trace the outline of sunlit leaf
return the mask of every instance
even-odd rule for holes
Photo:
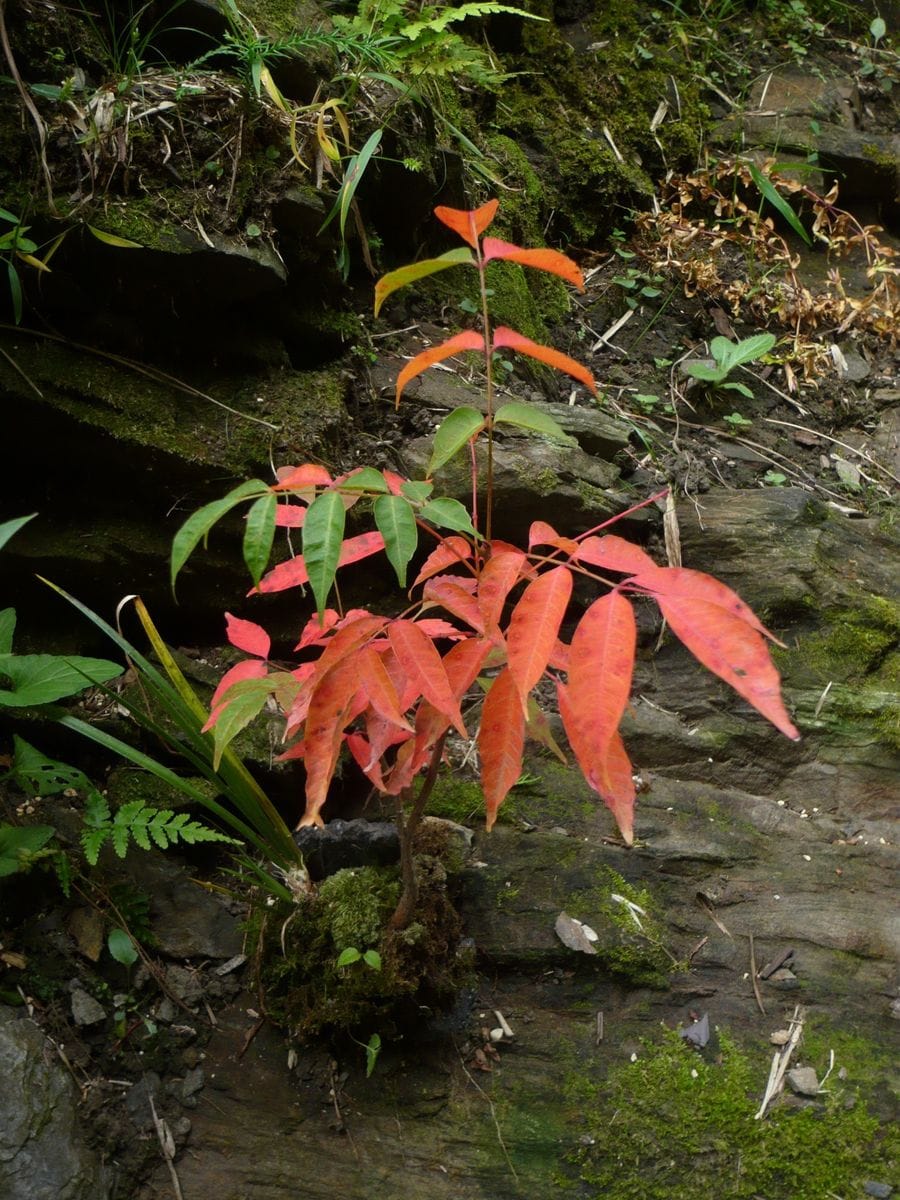
[[[420,353],[404,366],[397,378],[395,398],[398,406],[402,393],[409,382],[428,368],[463,351],[484,350],[484,337],[474,331],[469,330],[458,333],[440,344]]]
[[[93,685],[104,683],[122,674],[122,666],[107,660],[78,656],[1,654],[0,659],[0,680],[5,685],[0,688],[0,707],[28,707],[45,704],[76,694]]]
[[[524,713],[529,694],[543,675],[556,644],[561,623],[566,611],[572,593],[572,575],[567,567],[559,566],[544,573],[527,585],[511,615],[507,632],[508,657],[510,674],[516,685]]]
[[[471,251],[461,247],[434,258],[423,260],[400,268],[385,275],[376,283],[374,315],[377,317],[386,298],[395,291],[417,280],[457,265],[475,263]]]
[[[425,472],[430,476],[448,462],[474,437],[484,429],[484,416],[477,410],[467,406],[460,406],[452,411],[443,421],[434,435],[431,457]]]
[[[579,381],[595,395],[597,391],[597,386],[590,372],[585,367],[568,356],[545,345],[536,343],[513,330],[501,326],[493,332],[492,350],[507,348],[516,350],[570,375]]]
[[[521,775],[525,733],[525,716],[518,689],[507,667],[493,680],[484,702],[478,737],[478,748],[481,761],[481,780],[486,810],[486,826],[489,831],[494,824],[499,806]]]
[[[263,659],[269,658],[271,646],[270,638],[266,631],[256,623],[236,617],[226,611],[226,637],[231,645],[248,653]]]
[[[95,238],[101,242],[117,248],[135,248],[139,249],[144,248],[141,243],[107,232],[89,224],[85,223],[88,230]]]
[[[431,704],[447,718],[464,739],[468,737],[458,705],[439,654],[431,640],[413,621],[400,619],[392,622],[388,629],[389,639],[399,662],[408,675],[415,680],[422,693]]]
[[[450,566],[471,560],[473,548],[467,540],[461,537],[450,537],[443,540],[427,558],[414,582],[413,586],[420,584],[432,576],[440,573]]]
[[[0,524],[0,549],[2,549],[11,538],[25,525],[37,515],[35,512],[26,516],[15,518]]]
[[[498,239],[488,237],[483,240],[483,258],[485,262],[497,259],[509,260],[519,264],[552,273],[562,278],[580,290],[584,291],[584,280],[580,270],[573,260],[554,250],[545,248],[525,249]]]
[[[567,442],[574,441],[553,418],[541,410],[527,404],[516,402],[510,402],[501,406],[494,415],[494,424],[508,424],[522,429],[539,433]]]
[[[475,210],[459,210],[443,206],[436,207],[433,214],[446,226],[455,232],[475,250],[478,245],[478,238],[490,224],[496,214],[499,204],[498,199],[493,199]]]

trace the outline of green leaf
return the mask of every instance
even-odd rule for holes
[[[49,826],[33,825],[20,827],[0,824],[0,877],[9,876],[21,870],[28,870],[32,856],[38,853],[55,834],[55,829]]]
[[[39,796],[56,795],[68,788],[91,792],[91,784],[81,771],[67,764],[50,759],[22,738],[13,735],[13,764],[10,774],[25,791],[32,795]]]
[[[107,942],[107,947],[114,960],[125,966],[132,966],[138,960],[138,952],[133,940],[126,931],[120,928],[114,928],[109,931]]]
[[[461,246],[435,258],[423,260],[400,268],[384,275],[376,284],[374,314],[377,317],[386,298],[395,291],[413,282],[456,265],[475,263],[471,249]]]
[[[16,325],[20,324],[23,316],[23,296],[21,284],[18,273],[11,259],[7,261],[7,269],[9,286],[13,307],[14,321]]]
[[[268,491],[267,484],[255,479],[243,482],[221,499],[207,504],[191,515],[178,531],[173,540],[171,556],[171,584],[173,591],[178,574],[193,551],[201,540],[206,537],[212,527],[233,508],[246,499]]]
[[[336,574],[345,527],[345,511],[341,494],[335,490],[321,493],[309,506],[302,530],[302,555],[320,616],[323,612]]]
[[[0,524],[0,549],[2,549],[15,533],[36,516],[36,512],[26,516],[10,520]]]
[[[412,41],[416,40],[424,30],[428,30],[440,34],[452,23],[462,21],[469,17],[475,17],[500,13],[506,13],[539,21],[547,21],[548,18],[540,17],[517,8],[487,0],[476,0],[456,7],[449,6],[443,9],[439,16],[402,26],[399,31],[405,37]]]
[[[374,970],[382,970],[382,960],[380,955],[376,950],[369,949],[364,952],[363,959],[368,966]]]
[[[383,133],[383,129],[377,129],[370,136],[360,152],[351,159],[344,174],[338,196],[334,206],[318,231],[320,235],[333,219],[339,213],[339,227],[342,241],[344,237],[347,215],[359,184],[371,158],[379,144]]]
[[[77,694],[93,684],[105,682],[122,674],[124,668],[107,660],[75,656],[31,655],[0,654],[0,678],[7,677],[12,687],[0,690],[0,707],[26,707],[43,704]]]
[[[449,461],[475,436],[484,428],[485,422],[481,413],[467,405],[456,409],[448,415],[435,433],[431,457],[426,472],[429,476]]]
[[[357,948],[353,947],[347,947],[339,954],[336,965],[339,968],[347,966],[359,961],[362,956]]]
[[[367,1079],[373,1073],[381,1047],[381,1037],[376,1033],[371,1036],[366,1047],[366,1051],[367,1067],[366,1071]]]
[[[745,397],[750,399],[754,398],[752,391],[745,385],[741,383],[731,382],[727,382],[720,385],[722,390],[732,390],[736,391]]]
[[[407,566],[417,547],[418,533],[415,517],[410,502],[401,496],[387,495],[378,497],[374,505],[374,515],[377,528],[384,538],[386,556],[396,572],[400,588],[406,588]]]
[[[727,374],[727,368],[723,366],[712,367],[705,363],[697,362],[685,362],[683,368],[686,374],[701,381],[716,384],[722,381]]]
[[[523,429],[539,433],[565,441],[572,440],[555,420],[546,413],[527,404],[513,402],[502,405],[494,415],[494,424],[508,424]]]
[[[12,608],[8,608],[0,611],[0,654],[11,654],[13,639],[16,623],[16,610]]]
[[[465,506],[455,499],[444,497],[439,497],[423,506],[420,512],[419,516],[440,528],[467,533],[473,536],[477,536],[469,513]]]
[[[433,483],[426,481],[407,481],[401,485],[400,491],[402,495],[415,505],[420,505],[425,503],[431,495],[433,491]]]
[[[214,753],[213,762],[214,768],[218,769],[224,749],[234,738],[243,729],[261,712],[273,690],[271,675],[264,678],[244,680],[229,688],[226,694],[227,698],[214,727]]]
[[[887,28],[885,20],[879,16],[874,19],[871,23],[869,29],[870,34],[876,43],[882,39],[886,35]]]
[[[760,358],[773,348],[777,340],[776,336],[770,333],[761,333],[742,340],[736,344],[723,337],[716,337],[710,344],[710,350],[714,357],[730,370],[734,367]]]
[[[269,559],[274,539],[277,499],[274,493],[268,492],[253,503],[248,511],[243,541],[243,557],[251,575],[254,586],[258,586]]]
[[[142,244],[120,236],[105,231],[86,223],[86,227],[95,238],[103,243],[119,248],[144,248]]]
[[[812,240],[800,221],[797,215],[786,200],[777,190],[768,177],[763,174],[753,163],[747,163],[748,171],[754,183],[762,195],[776,210],[796,233],[808,246],[812,246]]]
[[[364,467],[340,484],[340,491],[348,494],[373,492],[382,493],[387,493],[389,489],[382,472],[370,467]]]

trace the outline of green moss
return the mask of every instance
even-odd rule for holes
[[[369,868],[340,870],[322,882],[319,891],[319,899],[323,909],[323,919],[328,925],[337,953],[351,946],[361,950],[378,945],[385,926],[399,899],[400,887],[396,874]]]
[[[447,773],[438,778],[428,803],[428,814],[466,825],[478,818],[484,812],[484,798],[480,786],[477,782]]]
[[[647,1039],[637,1061],[614,1068],[602,1085],[576,1078],[571,1091],[583,1108],[590,1147],[578,1155],[582,1180],[591,1187],[590,1195],[607,1200],[692,1200],[710,1195],[720,1200],[824,1200],[826,1196],[857,1197],[864,1179],[892,1180],[900,1140],[896,1130],[879,1130],[878,1120],[836,1081],[820,1104],[798,1107],[784,1103],[759,1122],[752,1118],[764,1089],[768,1055],[750,1056],[742,1053],[727,1034],[720,1032],[721,1062],[711,1063],[692,1050],[676,1032],[666,1032],[661,1039]]]

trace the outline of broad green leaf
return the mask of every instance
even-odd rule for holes
[[[386,555],[397,575],[399,586],[405,589],[407,566],[417,547],[418,533],[415,517],[409,501],[401,496],[386,495],[378,497],[374,505],[374,515],[377,527],[384,539]]]
[[[243,541],[243,556],[253,581],[254,586],[258,586],[269,559],[274,539],[277,498],[274,493],[268,492],[253,503],[248,511]]]
[[[713,367],[701,362],[686,362],[683,367],[684,371],[692,377],[704,382],[715,383],[721,382],[727,374],[728,369],[724,365]]]
[[[747,163],[748,170],[751,177],[764,199],[768,201],[808,246],[812,246],[812,240],[788,202],[778,191],[767,176],[762,173],[753,163]]]
[[[380,954],[373,949],[369,949],[364,952],[363,957],[366,964],[373,970],[382,970],[382,960]]]
[[[142,244],[126,238],[105,231],[86,223],[86,227],[95,238],[103,243],[119,248],[144,248]]]
[[[377,317],[386,298],[395,291],[413,282],[456,265],[465,264],[475,264],[471,250],[465,247],[459,247],[435,258],[423,260],[400,268],[384,275],[376,284],[374,314]]]
[[[402,495],[414,504],[422,504],[426,502],[430,496],[433,490],[433,484],[426,481],[406,481],[401,486],[400,490]]]
[[[519,428],[544,434],[565,441],[573,441],[555,420],[546,413],[527,404],[512,402],[501,406],[494,415],[495,424],[508,424]]]
[[[0,654],[0,677],[8,680],[12,687],[0,689],[0,707],[26,707],[44,704],[77,694],[93,684],[104,683],[122,674],[123,667],[108,660],[76,656],[30,655]]]
[[[37,515],[35,512],[26,516],[10,520],[0,524],[0,550],[14,535],[14,534]]]
[[[347,966],[357,962],[363,957],[357,948],[350,946],[341,951],[335,964],[339,968]]]
[[[12,608],[8,608],[0,611],[0,654],[7,654],[11,653],[14,633],[16,624],[16,610]]]
[[[20,737],[13,736],[13,765],[10,772],[22,789],[36,796],[54,795],[70,788],[91,792],[91,785],[83,773],[70,765],[52,760]]]
[[[714,357],[729,371],[734,367],[760,358],[773,348],[777,340],[776,336],[770,333],[761,333],[734,343],[723,337],[714,338],[710,344],[710,350]]]
[[[255,719],[265,706],[273,690],[270,675],[260,679],[245,680],[235,684],[226,695],[225,702],[218,711],[219,715],[214,728],[214,768],[218,769],[223,751],[240,731]]]
[[[38,825],[22,826],[0,825],[0,877],[9,876],[29,867],[29,858],[39,852],[55,834],[54,827]]]
[[[871,23],[869,29],[870,34],[876,43],[884,37],[887,31],[887,26],[884,18],[878,16]]]
[[[120,928],[112,928],[108,934],[107,945],[109,951],[114,960],[125,966],[131,966],[137,961],[138,953],[133,940],[126,931]]]
[[[347,493],[359,492],[364,493],[372,492],[387,493],[389,489],[382,472],[370,467],[365,467],[355,472],[339,485],[340,491]]]
[[[453,498],[439,497],[424,505],[419,514],[423,518],[439,528],[443,528],[466,533],[477,536],[469,513],[463,504]]]
[[[427,469],[429,476],[449,461],[474,437],[484,428],[484,417],[480,412],[467,406],[462,406],[451,412],[436,431],[433,443],[432,454]]]
[[[308,577],[316,602],[319,615],[323,614],[339,561],[345,526],[345,511],[341,494],[336,491],[329,491],[318,496],[309,507],[302,531],[302,555]]]
[[[188,518],[177,532],[173,540],[171,556],[171,585],[174,591],[177,576],[192,552],[215,524],[233,508],[247,498],[264,493],[268,490],[267,485],[261,481],[255,479],[243,482],[221,499],[210,503],[199,509]]]

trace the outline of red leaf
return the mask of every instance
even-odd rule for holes
[[[289,504],[279,504],[276,509],[275,523],[277,527],[300,528],[303,524],[308,510],[304,505]]]
[[[457,617],[478,632],[484,632],[484,620],[477,600],[455,577],[439,576],[428,581],[423,590],[423,600],[440,605],[453,615]]]
[[[432,639],[445,639],[455,641],[466,639],[470,636],[467,632],[460,630],[449,622],[436,618],[426,618],[417,621],[418,627]]]
[[[329,631],[336,626],[339,620],[339,615],[335,610],[325,609],[320,620],[319,615],[314,615],[309,619],[301,632],[300,640],[294,648],[295,651],[300,651],[311,645],[321,645],[326,643]]]
[[[579,543],[575,558],[579,562],[599,566],[605,569],[629,575],[648,570],[655,571],[659,569],[654,561],[638,546],[616,535],[606,535],[602,537],[590,536]]]
[[[360,769],[378,791],[384,795],[385,785],[379,760],[380,756],[374,752],[368,741],[360,733],[352,733],[347,736],[347,745],[350,752]]]
[[[554,646],[552,654],[548,661],[548,665],[556,670],[565,671],[567,674],[569,670],[570,654],[570,647],[558,639]]]
[[[638,584],[650,591],[654,596],[665,595],[674,599],[703,600],[719,606],[783,648],[783,644],[760,622],[751,608],[734,592],[719,580],[702,572],[685,568],[660,567],[651,561],[651,565],[629,582]]]
[[[771,659],[764,638],[741,616],[708,600],[655,592],[655,598],[672,631],[701,663],[726,682],[785,735],[793,740],[799,740],[800,734],[792,723],[781,698],[780,676]]]
[[[591,746],[592,761],[605,762],[611,738],[618,728],[629,697],[636,647],[636,624],[632,604],[616,591],[612,591],[591,604],[579,623],[571,642],[568,681],[568,696],[580,729]]]
[[[381,657],[370,645],[364,648],[359,654],[356,660],[359,672],[359,681],[374,709],[383,719],[412,734],[413,729],[400,710],[397,691]]]
[[[536,545],[549,545],[565,551],[569,556],[575,556],[579,544],[574,539],[560,536],[553,527],[545,522],[539,520],[532,523],[529,532],[529,550]]]
[[[498,327],[493,334],[492,350],[506,347],[516,350],[568,374],[575,378],[596,395],[597,387],[592,375],[584,366],[568,356],[545,345],[536,343],[513,330],[505,327]]]
[[[306,809],[300,825],[322,824],[319,812],[325,801],[337,762],[344,731],[358,687],[358,664],[352,659],[340,663],[320,679],[312,695],[304,728],[306,779]]]
[[[239,649],[267,660],[271,647],[271,642],[268,634],[258,624],[238,618],[226,611],[226,635],[229,643]]]
[[[468,561],[472,556],[472,547],[465,538],[458,536],[450,536],[443,539],[434,551],[429,555],[412,585],[414,587],[423,582],[430,577],[443,571],[449,566]]]
[[[498,625],[508,593],[520,579],[526,562],[526,555],[520,550],[502,550],[498,552],[492,546],[492,553],[481,573],[478,588],[478,600],[486,627],[490,628]]]
[[[265,677],[268,672],[268,665],[259,659],[249,659],[241,662],[232,667],[225,673],[217,686],[210,702],[210,717],[203,727],[202,732],[206,732],[213,727],[221,714],[220,707],[224,701],[228,690],[235,684],[244,680]]]
[[[503,259],[556,274],[580,290],[584,292],[584,280],[580,270],[573,260],[555,250],[543,248],[533,249],[525,249],[495,238],[485,238],[483,242],[483,259],[485,263],[494,259]]]
[[[455,232],[472,247],[477,250],[479,237],[489,225],[495,216],[499,203],[498,199],[494,199],[475,210],[459,210],[443,206],[435,207],[434,214],[438,220]]]
[[[596,743],[592,741],[589,731],[576,712],[570,699],[569,690],[561,682],[557,686],[560,713],[573,752],[589,786],[598,793],[612,813],[627,845],[633,844],[633,814],[635,790],[630,763],[619,733],[615,731],[607,744],[605,753],[599,755]]]
[[[290,673],[302,684],[295,697],[290,709],[286,714],[284,731],[282,741],[287,742],[299,733],[308,711],[314,680],[316,663],[305,663]]]
[[[360,610],[361,615],[357,619],[343,624],[332,636],[322,654],[315,664],[316,675],[320,677],[342,659],[355,651],[362,645],[370,640],[388,624],[388,618],[376,616]]]
[[[271,491],[280,491],[313,489],[317,486],[329,486],[332,482],[332,477],[326,469],[316,464],[304,464],[295,468],[287,467],[279,468],[277,472],[278,482],[271,487]]]
[[[454,335],[440,344],[418,354],[402,369],[397,377],[395,399],[398,407],[402,392],[410,381],[429,367],[463,351],[484,350],[484,337],[471,329]]]
[[[401,619],[392,622],[387,630],[390,642],[400,664],[411,679],[415,681],[425,698],[454,725],[464,739],[468,737],[457,702],[441,658],[430,639],[412,621]]]
[[[478,738],[478,745],[481,762],[481,778],[487,817],[486,826],[489,832],[494,823],[499,806],[521,775],[524,744],[525,716],[518,689],[509,669],[505,668],[493,681],[485,698]]]
[[[389,490],[392,495],[402,495],[402,487],[407,481],[405,478],[387,469],[383,469],[382,472]]]
[[[571,597],[572,587],[572,573],[564,566],[558,566],[541,575],[527,586],[512,612],[507,632],[509,671],[517,687],[524,713],[529,693],[543,675],[556,646],[560,625]]]
[[[257,588],[252,589],[247,595],[278,592],[308,583],[308,576],[302,555],[298,555],[279,564],[265,575]],[[376,530],[344,540],[337,565],[339,568],[373,555],[384,549],[384,538]]]

